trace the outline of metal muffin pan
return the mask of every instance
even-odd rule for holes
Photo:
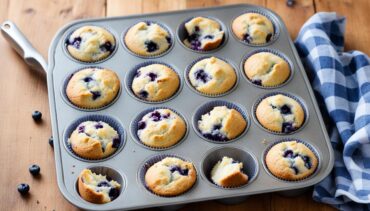
[[[281,18],[273,12],[264,8],[245,4],[220,7],[179,11],[163,13],[76,21],[62,28],[54,38],[49,50],[48,88],[54,141],[54,146],[58,185],[65,198],[77,207],[90,210],[138,209],[150,207],[172,206],[199,201],[240,197],[268,192],[296,190],[314,185],[328,175],[333,166],[333,153],[327,133],[311,87],[293,43]],[[239,77],[243,77],[242,63],[247,53],[262,48],[280,51],[291,63],[293,73],[289,82],[275,88],[266,89],[255,86],[246,80],[240,79],[234,90],[226,95],[210,97],[197,93],[187,85],[183,85],[176,96],[160,103],[153,104],[138,100],[125,89],[126,75],[136,66],[149,61],[163,62],[175,68],[184,84],[184,72],[190,64],[201,57],[215,56],[231,62],[235,67]],[[151,149],[137,143],[131,135],[125,134],[126,138],[123,148],[112,156],[102,161],[78,159],[63,146],[65,132],[74,121],[89,115],[103,115],[115,118],[124,129],[125,133],[130,133],[130,125],[139,113],[154,107],[165,107],[172,108],[187,119],[187,135],[180,144],[161,151]],[[254,103],[262,96],[271,92],[283,92],[298,96],[304,103],[309,115],[303,128],[292,134],[283,136],[263,130],[255,121],[249,121],[246,133],[230,143],[209,142],[199,137],[194,129],[192,120],[198,107],[208,102],[220,100],[240,105],[250,118]],[[103,109],[78,109],[70,104],[62,97],[64,80],[78,68],[97,66],[111,69],[117,73],[121,82],[121,92],[115,102]],[[191,190],[179,196],[173,197],[161,197],[153,194],[146,190],[138,179],[138,175],[148,157],[165,154],[172,154],[191,160],[197,170],[197,182]],[[269,174],[264,167],[263,154],[268,146],[275,141],[285,138],[298,138],[314,147],[320,160],[320,166],[312,177],[296,182],[288,182],[277,179]],[[86,25],[102,26],[112,32],[116,39],[116,50],[112,56],[96,63],[85,63],[72,59],[65,50],[65,41],[70,33],[77,28]],[[158,22],[166,26],[171,31],[173,46],[163,55],[150,58],[139,57],[128,51],[123,42],[123,36],[129,27],[142,20]],[[227,35],[221,47],[209,52],[200,52],[189,50],[181,43],[178,36],[179,26],[186,20],[196,16],[203,16],[212,18],[221,22]],[[81,169],[94,167],[114,178],[118,178],[122,183],[121,195],[112,202],[101,205],[86,202],[79,195],[76,189],[76,182]],[[206,162],[215,160],[214,156],[220,156],[223,146],[227,155],[232,155],[234,150],[237,158],[253,161],[243,164],[247,172],[253,172],[253,181],[249,184],[239,188],[226,189],[212,185],[203,169],[208,169],[211,164]],[[278,32],[269,44],[259,46],[247,45],[236,39],[231,30],[231,23],[237,16],[250,11],[262,13],[272,20]],[[250,157],[246,159],[240,152],[247,152]],[[250,164],[253,169],[249,169]]]

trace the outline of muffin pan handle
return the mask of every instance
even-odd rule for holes
[[[3,22],[1,25],[1,32],[4,38],[9,42],[12,47],[23,59],[30,68],[38,71],[44,74],[48,73],[47,72],[47,63],[40,53],[36,50],[24,35],[13,22],[8,20],[8,21]]]

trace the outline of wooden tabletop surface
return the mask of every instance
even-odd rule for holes
[[[64,199],[57,187],[53,151],[48,142],[51,131],[46,81],[29,69],[5,41],[1,36],[0,38],[0,61],[1,67],[0,88],[2,95],[0,101],[0,195],[0,210],[76,210],[73,206]],[[0,0],[0,23],[7,19],[14,21],[39,51],[47,58],[47,51],[52,38],[59,28],[70,21],[83,18],[102,17],[157,12],[240,3],[247,3],[265,6],[277,12],[284,20],[294,40],[303,23],[316,12],[323,11],[335,11],[347,17],[346,40],[346,49],[351,50],[355,49],[370,54],[370,26],[368,22],[370,18],[370,2],[366,0],[296,0],[294,7],[287,7],[284,0],[93,0]],[[225,205],[215,202],[203,202],[188,205],[181,210],[333,210],[329,206],[313,202],[310,192],[294,198],[285,197],[272,193],[253,196],[243,203],[236,205]],[[17,191],[17,185],[23,182],[27,183],[31,186],[30,194],[26,197],[21,197]],[[28,166],[35,163],[41,166],[41,177],[37,179],[31,177],[28,171]],[[43,115],[43,121],[39,124],[35,124],[31,117],[31,112],[38,109]]]

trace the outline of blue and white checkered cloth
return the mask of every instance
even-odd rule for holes
[[[317,13],[306,22],[300,32],[295,43],[296,46],[310,79],[322,111],[335,153],[335,161],[334,168],[330,175],[314,187],[313,198],[317,201],[329,204],[341,210],[370,210],[370,61],[368,56],[358,51],[344,52],[344,38],[345,18],[339,16],[335,13]]]

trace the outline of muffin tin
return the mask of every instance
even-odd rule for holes
[[[327,133],[311,87],[289,34],[281,18],[270,10],[252,5],[243,4],[220,7],[121,17],[76,21],[62,28],[55,37],[49,49],[49,68],[47,72],[49,96],[54,142],[54,147],[58,185],[65,198],[77,207],[90,210],[135,209],[175,205],[200,201],[238,197],[268,192],[294,190],[314,185],[328,175],[333,166],[333,153]],[[64,95],[65,81],[78,69],[91,66],[104,67],[117,72],[121,82],[121,89],[117,99],[108,106],[98,109],[80,109],[68,102]],[[317,153],[320,164],[314,175],[303,180],[291,182],[277,179],[268,172],[264,165],[263,155],[269,146],[283,138],[296,138],[308,143]],[[181,157],[192,162],[197,170],[197,182],[187,193],[174,197],[163,197],[152,194],[144,187],[140,178],[146,161],[154,157],[160,157],[168,154]],[[140,113],[153,109],[155,107],[166,107],[174,110],[184,117],[187,124],[187,135],[175,146],[160,150],[150,148],[138,143],[133,133],[132,123]],[[123,142],[114,155],[102,160],[91,160],[81,159],[70,151],[67,142],[72,126],[81,120],[89,119],[96,120],[114,120],[114,126],[118,128]],[[262,97],[272,92],[282,92],[297,97],[307,110],[305,126],[292,134],[284,135],[269,132],[262,128],[257,121],[252,121],[254,104]],[[134,98],[126,84],[131,70],[139,65],[153,61],[168,64],[179,74],[181,85],[176,95],[164,101],[155,104]],[[184,74],[188,66],[200,58],[213,56],[220,58],[231,63],[237,71],[238,82],[232,90],[224,95],[208,96],[196,92],[186,81]],[[230,142],[207,141],[200,137],[194,125],[199,114],[198,109],[205,105],[219,105],[219,103],[238,107],[248,122],[248,126],[243,134]],[[104,60],[94,63],[81,62],[72,58],[65,49],[65,41],[74,30],[84,25],[93,25],[105,27],[114,35],[117,42],[115,52]],[[292,67],[291,78],[281,86],[265,89],[254,85],[244,78],[243,63],[248,53],[262,48],[280,52]],[[159,22],[170,31],[173,44],[165,54],[147,58],[135,55],[124,46],[124,36],[128,28],[140,21],[149,21]],[[190,50],[182,44],[183,22],[197,16],[205,16],[220,22],[226,34],[224,41],[217,49],[208,52]],[[109,203],[100,205],[87,202],[80,197],[76,188],[76,183],[79,173],[85,168],[91,168],[104,173],[120,182],[122,186],[120,197]],[[246,12],[257,12],[266,16],[272,21],[277,32],[268,44],[255,46],[246,44],[236,38],[231,30],[232,20]],[[218,187],[210,182],[208,170],[224,155],[243,161],[245,171],[251,179],[247,185],[237,188],[228,189]]]

